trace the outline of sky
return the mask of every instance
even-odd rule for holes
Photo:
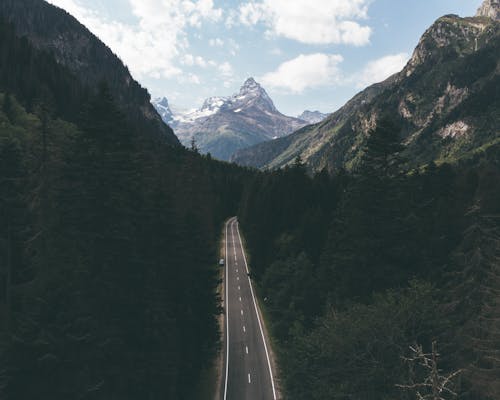
[[[48,0],[48,2],[63,8],[85,25],[115,52],[129,68],[135,79],[148,89],[153,98],[166,97],[176,108],[188,110],[200,107],[205,99],[212,96],[227,96],[237,92],[247,77],[254,77],[267,91],[280,111],[288,115],[296,116],[306,109],[329,113],[336,110],[357,93],[370,84],[381,81],[403,68],[425,30],[439,17],[446,14],[473,16],[483,0]]]

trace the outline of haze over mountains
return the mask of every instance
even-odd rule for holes
[[[189,147],[193,139],[201,153],[209,153],[220,160],[228,160],[238,150],[263,142],[286,136],[306,125],[322,120],[326,116],[318,112],[307,111],[297,118],[286,116],[279,112],[263,87],[252,78],[248,78],[243,85],[238,93],[228,97],[211,97],[205,100],[201,108],[197,110],[188,112],[173,112],[166,98],[157,99],[153,103],[165,122],[171,126],[182,143]]]
[[[357,95],[344,106],[319,124],[306,127],[287,137],[239,151],[232,158],[237,164],[262,168],[277,168],[290,165],[299,154],[312,170],[318,171],[326,168],[331,171],[343,167],[350,169],[355,168],[367,137],[383,114],[390,116],[401,127],[401,143],[406,147],[405,153],[413,166],[422,165],[432,161],[450,161],[470,155],[478,149],[494,144],[499,140],[500,110],[499,80],[498,67],[500,50],[499,3],[495,0],[484,2],[475,17],[461,18],[455,15],[448,15],[439,19],[425,32],[406,67],[399,73],[378,84],[369,87]]]

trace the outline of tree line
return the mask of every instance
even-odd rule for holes
[[[309,177],[300,159],[286,169],[257,175],[244,193],[239,214],[251,257],[252,273],[257,280],[277,346],[286,399],[415,399],[417,395],[411,382],[424,381],[405,361],[419,345],[427,355],[432,352],[434,342],[440,356],[440,370],[453,372],[463,370],[449,385],[449,389],[460,394],[463,399],[497,399],[499,363],[496,351],[498,344],[498,274],[500,242],[500,167],[497,146],[454,165],[431,163],[421,169],[408,170],[405,166],[398,126],[385,116],[368,138],[358,168],[349,174],[341,170],[331,176],[324,172]]]
[[[84,105],[77,124],[53,117],[41,103],[31,113],[11,94],[0,94],[0,358],[0,397],[8,399],[57,398],[114,399],[188,399],[201,370],[211,362],[218,346],[219,334],[216,318],[220,311],[217,284],[217,239],[224,219],[234,214],[246,171],[210,160],[187,150],[160,144],[130,129],[105,84]]]

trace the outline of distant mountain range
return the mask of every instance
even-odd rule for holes
[[[306,121],[310,124],[314,124],[318,123],[322,121],[329,116],[327,115],[329,114],[324,114],[318,111],[312,111],[306,110],[300,115],[296,118]]]
[[[500,141],[500,23],[499,0],[486,0],[474,17],[464,18],[454,15],[447,15],[437,20],[423,35],[410,60],[403,70],[383,82],[369,87],[357,95],[343,107],[318,124],[305,127],[289,136],[241,150],[232,157],[233,161],[241,165],[263,168],[277,168],[289,165],[300,155],[311,170],[318,171],[326,168],[331,171],[340,168],[352,169],[356,167],[365,142],[369,134],[376,126],[381,114],[389,115],[400,128],[401,139],[410,166],[424,165],[432,161],[447,162],[471,156]]]
[[[182,143],[189,147],[193,139],[201,153],[209,153],[220,160],[228,160],[238,150],[260,143],[283,137],[311,123],[316,123],[327,116],[317,112],[306,111],[298,118],[286,116],[279,112],[264,88],[252,78],[248,78],[243,85],[238,93],[228,97],[213,97],[206,99],[201,108],[190,112],[175,112],[166,98],[156,99],[153,104],[165,122],[171,126]]]

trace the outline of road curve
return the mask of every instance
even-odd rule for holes
[[[257,301],[250,277],[245,254],[242,243],[237,218],[232,218],[226,222],[225,231],[225,299],[224,303],[225,311],[225,373],[221,398],[225,400],[277,400],[268,349],[264,336],[263,325],[257,310]]]

